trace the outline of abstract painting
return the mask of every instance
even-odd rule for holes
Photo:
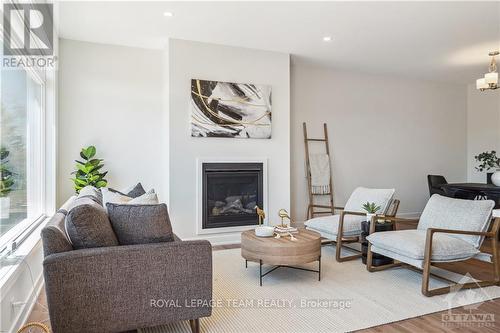
[[[191,121],[191,137],[217,137],[238,138],[271,139],[271,86],[262,85],[225,82],[191,79],[191,99],[190,103]]]

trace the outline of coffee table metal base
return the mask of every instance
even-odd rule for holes
[[[318,273],[318,281],[321,281],[321,256],[320,256],[317,261],[318,261],[318,270],[309,269],[301,267],[290,266],[286,265],[279,265],[275,266],[267,271],[267,272],[263,273],[263,264],[262,260],[259,260],[259,282],[261,287],[262,285],[262,278],[272,272],[279,268],[287,268],[301,270],[311,272]],[[245,267],[248,268],[248,260],[245,260]]]

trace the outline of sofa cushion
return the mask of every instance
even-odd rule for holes
[[[429,200],[422,213],[418,226],[418,230],[425,230],[429,228],[436,228],[473,231],[487,231],[491,218],[492,210],[495,204],[493,200],[467,200],[450,198],[434,194]],[[480,236],[447,234],[451,237],[462,239],[468,242],[478,249],[483,238]]]
[[[362,212],[366,212],[362,207],[365,203],[370,202],[374,202],[376,205],[381,207],[376,213],[384,213],[391,201],[395,191],[394,189],[375,189],[371,188],[357,187],[353,192],[349,198],[345,206],[345,211]]]
[[[323,216],[314,218],[309,220],[304,223],[307,229],[320,232],[320,233],[336,235],[338,234],[338,230],[340,215],[332,215],[328,216]],[[358,235],[361,231],[361,222],[366,220],[366,216],[346,215],[345,217],[344,215],[343,233],[345,236],[349,236]]]
[[[109,218],[120,244],[125,245],[153,243],[173,241],[174,238],[166,204],[144,205],[137,205],[123,204],[107,203],[107,207]]]
[[[368,235],[367,239],[373,246],[417,260],[423,260],[425,250],[426,234],[426,230],[400,230],[396,231],[378,232]],[[432,255],[431,258],[432,261],[451,261],[470,258],[480,252],[476,248],[465,240],[440,233],[436,233],[433,237]]]
[[[101,247],[114,246],[119,245],[118,241],[109,221],[105,208],[95,203],[87,203],[79,205],[73,207],[68,213],[65,220],[65,226],[67,234],[74,248],[77,249]]]
[[[103,205],[102,200],[102,194],[100,190],[93,186],[88,185],[90,186],[86,186],[80,190],[80,191],[77,198],[89,198],[101,205]]]

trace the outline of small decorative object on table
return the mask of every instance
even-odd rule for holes
[[[255,235],[258,237],[272,237],[274,234],[274,227],[270,226],[260,226],[256,228],[255,229]]]
[[[500,187],[500,159],[496,155],[496,151],[492,150],[491,152],[487,151],[475,156],[475,160],[480,163],[475,169],[480,172],[487,171],[491,171],[489,170],[495,169],[495,173],[487,172],[487,184],[493,184]]]
[[[257,206],[255,206],[256,211],[259,218],[259,226],[255,228],[255,235],[258,237],[272,237],[274,234],[274,227],[270,226],[266,226],[262,225],[265,218],[265,212]]]
[[[295,236],[292,234],[298,234],[299,232],[297,228],[291,227],[287,227],[283,228],[280,226],[278,226],[274,228],[274,230],[276,235],[275,238],[277,239],[288,236],[289,236],[291,241],[296,240]]]
[[[256,212],[258,216],[259,220],[259,226],[262,225],[263,222],[265,218],[265,212],[256,205],[254,208],[256,209]]]
[[[283,223],[285,218],[291,221],[291,219],[288,213],[285,209],[280,209],[278,213],[279,217],[281,218],[281,222],[280,227],[285,228],[287,227],[287,225]]]

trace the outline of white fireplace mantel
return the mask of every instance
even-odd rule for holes
[[[227,227],[219,228],[203,229],[202,224],[202,195],[203,191],[202,186],[202,165],[205,163],[262,163],[263,167],[263,206],[264,211],[267,211],[269,206],[268,203],[268,158],[264,157],[258,158],[252,157],[254,158],[205,158],[201,157],[196,159],[197,166],[196,169],[196,182],[197,186],[196,193],[196,231],[197,235],[214,234],[218,234],[239,233],[243,231],[255,228],[253,225],[247,226]]]

